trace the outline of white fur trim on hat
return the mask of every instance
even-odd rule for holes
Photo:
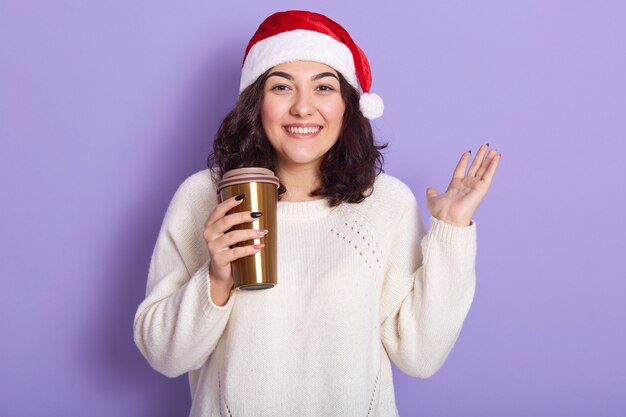
[[[310,61],[323,63],[329,65],[342,74],[347,81],[360,92],[362,91],[357,79],[353,58],[350,49],[344,44],[327,35],[313,31],[300,29],[281,33],[262,40],[253,45],[249,51],[243,64],[240,85],[240,93],[266,71],[275,66],[283,63],[297,61]]]

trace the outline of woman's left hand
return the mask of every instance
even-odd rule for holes
[[[496,170],[501,157],[493,148],[487,153],[488,145],[484,144],[479,149],[469,169],[466,173],[468,163],[471,156],[470,151],[464,153],[456,167],[451,181],[445,193],[439,195],[435,189],[431,187],[426,189],[427,206],[432,215],[439,220],[457,226],[465,227],[471,225],[471,220],[479,204],[486,194]]]

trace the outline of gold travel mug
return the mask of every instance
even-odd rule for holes
[[[218,191],[221,201],[240,194],[246,194],[243,202],[226,213],[228,214],[245,211],[260,212],[264,214],[253,222],[236,225],[229,230],[256,229],[265,229],[269,232],[263,237],[238,243],[230,247],[238,247],[264,243],[265,247],[252,255],[237,259],[232,264],[232,269],[235,287],[242,290],[252,290],[272,288],[277,284],[277,225],[276,212],[278,197],[279,180],[271,170],[258,167],[251,167],[232,170],[225,173],[218,184]]]

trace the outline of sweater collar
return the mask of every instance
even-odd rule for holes
[[[323,217],[330,213],[333,208],[330,207],[326,198],[319,199],[299,202],[283,201],[279,201],[277,205],[277,213],[279,218],[302,219],[310,219]]]

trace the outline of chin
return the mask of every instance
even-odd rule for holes
[[[302,155],[288,155],[283,159],[287,162],[291,164],[306,165],[312,164],[317,162],[317,163],[321,162],[322,158],[318,156]]]

